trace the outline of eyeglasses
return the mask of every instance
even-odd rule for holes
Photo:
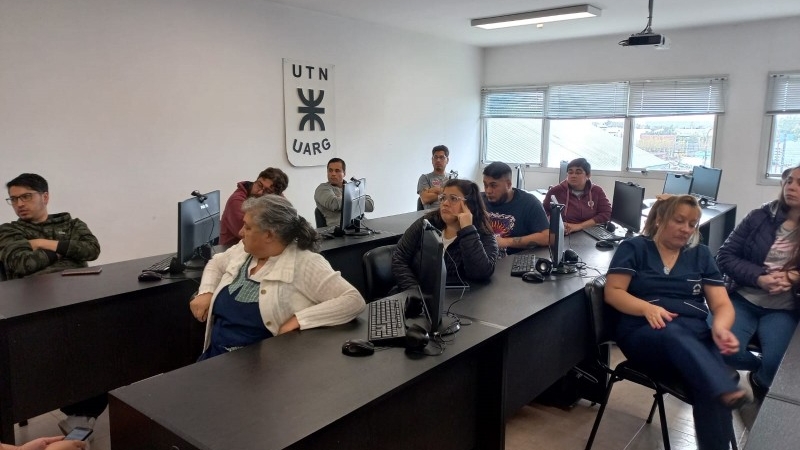
[[[431,158],[434,160],[443,160],[447,159],[447,157],[443,155],[435,155]]]
[[[274,194],[274,190],[272,186],[268,187],[264,186],[264,185],[260,180],[256,180],[254,184],[256,189],[257,190],[262,192],[265,194]]]
[[[438,201],[441,203],[448,202],[452,204],[452,203],[456,203],[467,200],[466,199],[466,197],[459,197],[455,195],[440,194],[438,197]]]
[[[30,192],[17,196],[12,196],[6,199],[7,203],[12,206],[16,203],[26,203],[32,200],[34,195],[40,192]]]

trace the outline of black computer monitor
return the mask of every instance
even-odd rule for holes
[[[716,201],[718,193],[721,178],[722,170],[717,168],[711,168],[703,166],[694,166],[692,174],[692,180],[689,193],[701,199],[705,203],[709,201]]]
[[[564,204],[558,204],[554,197],[550,205],[549,238],[549,247],[550,257],[552,264],[552,273],[559,274],[573,273],[577,271],[576,266],[564,264],[563,258],[565,250],[565,229],[561,213],[564,208]]]
[[[361,222],[366,211],[366,180],[363,178],[349,182],[344,182],[343,187],[340,227],[344,234],[349,235],[362,235],[369,234],[367,230],[362,229]]]
[[[642,206],[644,198],[645,188],[630,182],[615,181],[612,204],[611,221],[625,228],[628,235],[640,232],[642,217]]]
[[[556,184],[560,183],[566,179],[567,178],[568,166],[569,161],[560,161],[559,177],[557,182]]]
[[[178,203],[178,248],[176,258],[178,263],[184,265],[188,268],[202,268],[211,255],[211,246],[218,244],[220,231],[220,191],[218,190],[201,195],[197,195]]]
[[[431,335],[438,332],[442,332],[447,329],[448,325],[443,323],[442,316],[444,301],[447,272],[444,260],[444,248],[441,237],[437,231],[431,228],[423,230],[420,253],[420,265],[418,273],[418,279],[425,311],[429,321],[429,331]]]
[[[662,194],[683,195],[689,194],[692,181],[692,177],[688,174],[674,173],[667,172],[665,176],[665,181]]]
[[[525,190],[524,169],[524,165],[521,165],[521,164],[516,166],[517,173],[515,187],[520,190]]]

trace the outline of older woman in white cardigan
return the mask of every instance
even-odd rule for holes
[[[285,198],[274,195],[266,195],[258,198],[250,198],[243,204],[244,224],[240,233],[242,240],[225,252],[214,256],[205,268],[197,296],[190,303],[191,312],[199,321],[207,321],[204,348],[200,361],[233,350],[273,336],[294,330],[342,324],[352,320],[366,307],[361,294],[337,272],[333,270],[327,260],[317,253],[318,239],[316,232],[304,218],[298,216],[297,212]]]

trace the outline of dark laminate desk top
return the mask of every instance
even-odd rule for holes
[[[62,276],[58,273],[32,276],[21,279],[0,282],[0,318],[7,319],[47,311],[53,309],[133,292],[141,291],[145,292],[151,288],[165,284],[184,281],[188,278],[199,277],[201,272],[188,272],[155,282],[142,282],[137,279],[136,274],[151,264],[163,259],[166,255],[102,265],[102,273],[93,275]]]
[[[372,219],[364,220],[366,225],[377,232],[366,236],[351,236],[337,237],[322,240],[320,244],[322,254],[337,249],[369,242],[388,239],[394,237],[396,241],[400,237],[411,224],[415,220],[423,215],[427,211],[415,211],[407,213]]]
[[[565,298],[584,288],[587,281],[605,272],[613,254],[613,250],[599,250],[594,247],[596,241],[585,233],[579,232],[569,238],[570,248],[576,251],[587,266],[582,277],[580,273],[553,275],[547,276],[545,282],[540,284],[526,283],[519,278],[510,276],[513,254],[498,261],[495,271],[490,282],[485,284],[472,282],[470,290],[466,292],[461,300],[457,301],[461,294],[460,290],[447,290],[447,302],[451,312],[488,323],[504,327],[509,327],[548,307],[560,299]],[[534,253],[543,257],[549,254],[547,248],[537,248]],[[501,295],[503,301],[491,301]]]
[[[717,203],[715,205],[709,206],[702,208],[702,213],[700,221],[701,226],[709,221],[714,218],[731,210],[736,208],[738,206],[735,204]],[[642,210],[642,214],[645,218],[648,215],[651,209],[647,208]]]
[[[211,450],[250,450],[281,449],[296,443],[364,406],[377,401],[421,377],[465,351],[490,339],[501,331],[496,328],[475,324],[463,328],[441,356],[406,355],[402,348],[392,348],[380,351],[369,357],[349,357],[341,354],[341,345],[347,339],[366,338],[365,312],[358,320],[342,326],[294,332],[267,340],[244,349],[217,357],[113,391],[113,395],[196,447]]]

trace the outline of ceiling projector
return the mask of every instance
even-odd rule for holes
[[[661,34],[649,33],[645,33],[643,34],[634,34],[618,43],[622,46],[667,46],[667,37]]]

